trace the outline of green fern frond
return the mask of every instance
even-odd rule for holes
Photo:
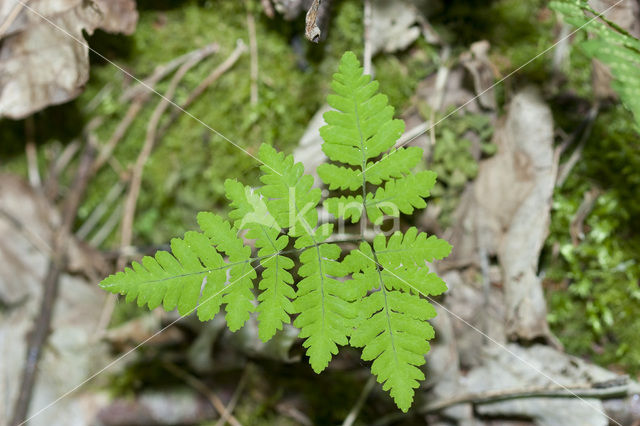
[[[254,240],[264,270],[258,288],[263,291],[258,297],[259,303],[257,307],[259,337],[266,342],[279,330],[283,329],[283,324],[291,322],[290,315],[295,312],[291,301],[295,296],[295,292],[292,287],[293,278],[289,270],[294,267],[294,262],[280,253],[288,246],[289,238],[285,235],[280,235],[281,229],[269,212],[265,201],[257,192],[233,179],[228,179],[225,183],[226,194],[231,203],[232,211],[228,214],[234,220],[235,228],[249,230],[244,237]]]
[[[436,174],[431,171],[424,171],[412,174],[394,180],[390,180],[384,187],[379,187],[373,197],[368,197],[365,206],[369,219],[374,223],[378,223],[383,214],[394,217],[398,217],[400,213],[409,214],[413,213],[415,208],[426,208],[426,203],[423,198],[428,197],[436,181]]]
[[[589,56],[598,59],[609,67],[614,78],[612,88],[619,94],[623,104],[631,111],[635,118],[636,124],[640,128],[640,68],[640,41],[614,23],[601,16],[589,6],[586,0],[566,0],[562,1],[552,1],[549,6],[564,17],[564,21],[593,34],[597,37],[583,42],[580,45]]]
[[[141,263],[135,262],[128,268],[103,280],[100,285],[104,289],[113,293],[126,294],[126,301],[137,300],[139,306],[147,305],[152,310],[162,303],[165,310],[171,310],[177,307],[180,314],[185,315],[197,309],[198,317],[203,321],[211,319],[219,311],[221,303],[227,303],[227,320],[230,326],[236,329],[242,326],[253,309],[251,294],[243,290],[256,274],[250,264],[250,249],[243,246],[242,240],[236,238],[229,223],[210,213],[200,213],[197,219],[204,233],[190,232],[186,233],[184,239],[173,239],[171,243],[172,254],[161,250],[153,257],[145,256]],[[224,262],[220,252],[229,254],[229,263]]]
[[[227,323],[232,332],[242,327],[253,312],[257,312],[260,339],[267,341],[296,315],[293,324],[298,327],[312,367],[317,373],[325,369],[342,344],[363,347],[362,358],[372,362],[372,371],[403,411],[408,409],[419,381],[425,377],[421,369],[434,331],[427,321],[435,315],[435,310],[424,297],[446,291],[445,283],[429,270],[427,263],[447,256],[452,248],[447,242],[410,228],[406,233],[396,232],[389,238],[378,234],[370,245],[362,237],[359,247],[344,256],[340,243],[328,241],[333,233],[333,223],[318,224],[318,206],[321,201],[321,188],[313,188],[314,180],[292,156],[280,153],[270,146],[263,144],[259,151],[263,186],[253,189],[231,178],[225,182],[225,191],[230,203],[230,222],[212,213],[198,213],[198,222],[202,232],[187,232],[183,239],[172,239],[170,252],[159,252],[102,281],[101,285],[105,290],[126,295],[127,300],[154,308],[162,304],[167,311],[176,308],[182,316],[195,311],[201,320],[211,320],[224,304]],[[335,110],[325,114],[327,125],[321,129],[324,151],[335,164],[321,165],[319,175],[331,190],[341,189],[355,192],[329,198],[323,204],[335,217],[363,223],[377,223],[384,214],[394,216],[423,207],[437,176],[431,171],[411,172],[423,157],[421,148],[393,148],[404,129],[403,121],[393,119],[393,110],[384,95],[378,94],[378,83],[365,76],[354,53],[346,53],[332,85],[335,94],[329,96],[329,103]],[[258,286],[257,307],[254,295],[258,261],[262,269]],[[292,271],[298,256],[297,284]]]
[[[320,200],[320,188],[312,188],[313,178],[309,175],[305,175],[302,164],[294,162],[293,157],[278,153],[271,146],[263,145],[258,156],[264,163],[262,180],[265,185],[261,190],[262,195],[269,198],[267,204],[274,217],[279,218],[278,223],[289,229],[289,235],[296,238],[295,247],[302,250],[299,257],[301,265],[298,274],[303,278],[298,284],[298,288],[293,305],[295,312],[299,313],[293,325],[300,328],[300,337],[306,338],[303,344],[307,351],[312,368],[317,372],[322,371],[338,351],[338,345],[347,345],[351,322],[357,316],[350,302],[353,300],[346,285],[336,279],[345,275],[338,258],[341,250],[336,244],[321,244],[332,234],[332,224],[327,224],[317,227],[318,216],[316,208]]]
[[[363,347],[362,360],[372,361],[372,371],[385,390],[389,390],[399,408],[406,412],[410,406],[414,393],[424,375],[419,367],[425,363],[424,355],[429,351],[429,341],[435,334],[427,320],[435,316],[435,310],[428,301],[419,297],[440,294],[446,290],[445,283],[428,269],[426,262],[446,257],[452,247],[442,240],[417,233],[414,227],[404,234],[397,232],[387,241],[385,235],[377,235],[371,247],[366,241],[344,258],[343,265],[352,276],[350,285],[354,294],[358,315],[350,340],[351,346]],[[339,218],[356,222],[360,220],[364,210],[370,222],[379,223],[383,215],[397,216],[401,213],[410,214],[417,208],[425,208],[425,199],[435,184],[436,174],[430,171],[410,173],[423,156],[420,148],[392,149],[405,128],[400,120],[393,120],[393,110],[384,95],[376,94],[379,85],[368,76],[364,76],[355,55],[347,53],[343,58],[332,87],[335,94],[328,97],[329,105],[335,109],[323,115],[327,124],[319,131],[324,140],[323,150],[334,163],[318,167],[319,176],[332,189],[358,190],[359,194],[329,198],[325,202],[328,211]]]
[[[411,228],[404,235],[397,231],[388,240],[381,234],[373,240],[373,247],[367,243],[362,243],[359,249],[353,251],[345,258],[344,263],[353,275],[354,285],[362,295],[369,294],[358,302],[359,319],[357,327],[351,336],[350,345],[363,348],[362,360],[373,361],[372,370],[385,390],[389,390],[400,409],[407,411],[413,399],[414,389],[418,387],[418,380],[424,379],[424,375],[418,367],[425,363],[424,356],[429,350],[428,340],[433,339],[434,332],[427,320],[435,316],[435,310],[431,304],[420,296],[438,295],[446,291],[446,285],[436,274],[430,273],[425,262],[446,257],[452,249],[446,241],[417,232],[416,228]]]

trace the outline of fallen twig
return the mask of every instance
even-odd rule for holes
[[[364,32],[363,36],[364,38],[364,47],[363,62],[364,74],[373,75],[372,64],[373,47],[371,40],[371,31],[373,16],[373,10],[371,0],[364,0],[364,18],[363,16]]]
[[[139,194],[142,181],[142,176],[144,167],[148,160],[156,140],[159,122],[169,105],[179,84],[186,74],[192,68],[208,55],[202,54],[191,58],[181,66],[173,77],[165,94],[153,112],[148,124],[146,136],[144,144],[139,154],[133,169],[128,193],[126,198],[123,217],[121,225],[121,245],[130,245],[132,239],[133,223],[135,215],[136,205]],[[124,268],[124,260],[118,260],[118,269]],[[214,52],[210,49],[209,54]]]
[[[96,207],[75,234],[78,239],[85,240],[97,224],[102,218],[108,210],[111,205],[115,202],[125,188],[125,183],[118,181],[109,191],[106,196],[102,199],[101,203]]]
[[[273,19],[275,16],[275,11],[272,4],[270,0],[261,0],[261,4],[265,13],[269,18]]]
[[[443,105],[445,89],[450,72],[450,70],[446,63],[449,58],[451,50],[449,46],[445,45],[442,50],[440,58],[441,64],[437,72],[435,86],[436,95],[432,106],[431,104],[430,122],[435,124],[435,114],[441,110]],[[432,146],[436,144],[435,125],[430,127],[430,141]]]
[[[174,364],[169,362],[165,362],[164,366],[168,371],[186,382],[190,386],[204,395],[209,400],[211,404],[221,417],[221,418],[225,417],[227,422],[234,426],[242,426],[240,422],[230,413],[227,410],[224,404],[216,394],[212,392],[206,384]]]
[[[229,402],[226,407],[226,411],[214,426],[225,426],[233,412],[243,392],[249,377],[252,365],[249,362],[246,366],[235,390]]]
[[[376,382],[375,376],[371,375],[367,381],[356,403],[347,416],[343,422],[341,426],[352,426],[361,410],[367,398],[373,389]]]
[[[236,47],[226,60],[213,70],[188,96],[187,98],[179,107],[172,110],[170,117],[158,133],[158,138],[161,138],[175,121],[179,115],[181,111],[185,110],[228,70],[234,65],[243,53],[247,51],[247,46],[242,40],[238,40]]]
[[[11,10],[7,16],[6,20],[0,24],[0,38],[2,38],[9,29],[22,10],[31,0],[24,0],[20,2],[16,2]]]
[[[155,85],[182,65],[193,58],[203,54],[209,55],[219,49],[219,45],[216,43],[212,43],[202,47],[191,51],[185,54],[175,58],[168,62],[160,65],[156,67],[151,75],[138,84],[124,91],[120,98],[120,102],[127,102],[145,93],[149,93],[150,95],[149,87],[153,88]]]
[[[129,107],[125,115],[116,128],[110,138],[103,146],[93,166],[94,173],[98,170],[108,161],[117,145],[122,139],[144,105],[150,98],[153,93],[154,87],[165,77],[177,67],[194,60],[200,60],[216,52],[220,48],[216,43],[212,43],[203,47],[190,52],[175,59],[166,64],[160,65],[156,67],[152,75],[143,81],[144,85],[140,84],[129,90],[124,93],[121,98],[122,103],[134,99]]]
[[[27,355],[22,375],[20,387],[14,408],[13,417],[10,424],[16,426],[25,422],[35,382],[38,362],[41,355],[43,346],[49,334],[54,305],[57,297],[60,273],[65,269],[67,248],[72,226],[77,215],[77,211],[86,188],[95,152],[95,148],[91,136],[88,136],[84,152],[79,165],[70,191],[65,201],[63,210],[62,223],[58,231],[53,238],[53,256],[50,260],[48,270],[43,283],[44,293],[41,300],[41,304],[34,330],[30,335],[27,347]]]
[[[593,208],[598,198],[602,192],[599,188],[595,187],[585,192],[582,203],[580,205],[571,221],[569,232],[574,246],[577,246],[580,240],[584,239],[584,234],[583,230],[584,222]]]
[[[321,39],[323,35],[323,28],[327,20],[330,0],[314,0],[307,12],[305,22],[305,36],[310,42],[318,43]]]
[[[556,187],[562,187],[569,175],[571,171],[580,158],[584,147],[591,133],[592,128],[599,111],[600,106],[597,102],[590,110],[587,116],[581,125],[576,134],[579,135],[579,141],[578,145],[572,153],[569,159],[563,164],[559,168],[556,181]],[[560,156],[560,151],[556,155]]]
[[[31,228],[25,224],[17,217],[0,206],[0,216],[4,216],[19,232],[23,234],[28,241],[39,251],[48,257],[52,256],[53,252],[50,244],[39,235],[31,230]]]
[[[597,387],[597,385],[587,385],[572,387],[557,386],[549,387],[536,387],[525,389],[517,389],[483,392],[463,395],[443,400],[433,402],[418,410],[422,414],[437,412],[449,407],[463,403],[483,404],[506,400],[529,398],[539,398],[543,397],[552,398],[587,398],[606,399],[623,397],[637,393],[639,390],[634,387],[632,381],[625,384],[606,387]]]
[[[42,185],[38,165],[37,152],[35,144],[35,132],[33,116],[28,116],[25,120],[25,130],[26,142],[25,147],[28,169],[28,177],[31,187],[36,188],[41,188]]]
[[[250,67],[251,89],[250,101],[252,105],[256,105],[258,102],[258,87],[259,67],[259,63],[257,42],[255,22],[255,19],[251,11],[247,11],[247,24],[249,36],[250,56]]]
[[[58,194],[58,178],[71,161],[80,148],[81,144],[78,140],[74,140],[66,146],[62,152],[49,168],[45,185],[44,192],[45,196],[50,200],[54,200]]]

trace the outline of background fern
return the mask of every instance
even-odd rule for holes
[[[589,56],[598,59],[609,67],[614,78],[612,85],[613,89],[619,94],[622,102],[633,114],[638,129],[640,129],[640,72],[640,41],[616,24],[608,20],[591,8],[586,0],[566,0],[564,1],[551,1],[550,7],[562,15],[565,21],[576,27],[581,27],[586,31],[592,33],[598,37],[582,42],[580,45]]]
[[[304,174],[303,165],[268,145],[262,145],[258,156],[262,163],[262,187],[253,189],[233,180],[225,181],[225,191],[231,207],[230,222],[210,213],[200,213],[197,218],[202,232],[188,232],[183,239],[172,239],[170,252],[159,252],[102,281],[101,285],[105,290],[126,295],[127,301],[133,300],[152,309],[162,304],[166,310],[176,309],[183,316],[195,311],[201,320],[211,320],[225,304],[227,324],[232,331],[241,328],[253,312],[257,310],[260,339],[267,341],[297,314],[292,324],[298,327],[312,367],[316,372],[322,371],[343,344],[363,348],[361,359],[372,362],[372,371],[404,412],[411,406],[415,389],[425,376],[419,367],[424,363],[434,331],[427,321],[435,315],[435,308],[423,297],[440,294],[446,290],[444,282],[430,271],[426,263],[446,257],[452,248],[447,242],[410,228],[406,233],[396,232],[389,238],[378,234],[371,244],[362,238],[359,247],[344,255],[339,243],[327,241],[333,232],[333,223],[319,224],[317,208],[321,201],[321,190],[313,187],[313,177]],[[319,175],[330,188],[351,191],[341,196],[332,196],[324,201],[325,207],[338,219],[363,220],[362,235],[368,222],[379,224],[384,215],[397,216],[425,207],[425,200],[435,183],[436,174],[430,171],[410,172],[422,157],[422,150],[416,147],[395,149],[394,144],[404,130],[404,122],[393,119],[394,111],[385,96],[378,93],[378,83],[365,76],[355,55],[348,51],[343,57],[332,84],[334,93],[327,98],[334,110],[325,114],[326,125],[321,130],[324,151],[333,162],[319,167]],[[297,255],[299,279],[294,289],[293,255]],[[253,294],[258,264],[261,268],[257,301]]]

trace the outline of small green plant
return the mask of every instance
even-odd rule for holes
[[[633,130],[633,117],[619,105],[596,118],[592,134],[585,146],[581,158],[562,188],[558,188],[554,197],[552,218],[547,246],[546,284],[550,310],[549,319],[552,329],[571,353],[586,356],[603,365],[615,364],[631,374],[640,371],[640,340],[636,337],[640,325],[640,263],[637,256],[640,251],[640,231],[636,223],[640,213],[640,203],[637,197],[637,187],[640,180],[640,151],[636,143],[638,136]],[[576,217],[584,202],[584,195],[595,190],[599,191],[591,210],[581,227],[571,237],[569,230],[575,229]]]
[[[635,118],[637,128],[640,128],[640,72],[640,41],[626,31],[591,8],[586,0],[565,0],[561,1],[551,1],[550,7],[562,15],[565,21],[576,27],[581,28],[598,37],[581,42],[580,46],[588,56],[598,59],[609,67],[614,77],[612,84],[613,89],[619,94],[623,104],[631,111]]]
[[[239,330],[256,310],[259,323],[259,337],[266,342],[295,315],[293,323],[300,331],[312,368],[318,373],[325,369],[340,346],[362,347],[362,360],[372,361],[371,369],[402,411],[407,411],[412,403],[415,389],[425,377],[420,368],[435,332],[427,321],[436,315],[435,308],[424,297],[444,293],[447,285],[425,264],[449,255],[451,246],[445,241],[410,228],[407,232],[396,231],[389,238],[380,232],[370,244],[364,238],[366,228],[380,225],[385,215],[395,217],[426,206],[424,199],[435,184],[436,174],[430,171],[411,172],[423,156],[420,148],[393,148],[404,129],[404,122],[393,119],[393,109],[384,95],[378,93],[378,83],[364,74],[355,55],[347,51],[333,80],[328,102],[334,109],[323,116],[328,124],[321,129],[324,151],[333,163],[321,166],[317,172],[330,189],[347,191],[345,195],[321,200],[321,188],[313,188],[313,177],[304,174],[303,166],[268,145],[262,145],[259,152],[263,186],[253,189],[230,178],[225,183],[226,196],[230,201],[230,222],[209,212],[198,213],[198,222],[202,232],[187,232],[183,238],[171,240],[171,253],[161,251],[102,281],[101,288],[153,309],[161,305],[167,310],[177,309],[182,316],[196,311],[200,321],[211,320],[225,304],[227,326],[233,331]],[[358,247],[347,252],[332,237],[334,224],[318,224],[317,206],[321,203],[339,220],[360,221],[362,232]],[[258,281],[257,304],[254,297],[254,280]],[[299,268],[294,275],[294,256],[298,259]]]
[[[440,208],[438,223],[445,228],[451,225],[453,214],[458,204],[460,198],[468,182],[476,177],[478,170],[478,162],[472,153],[473,142],[469,139],[469,134],[473,133],[478,142],[480,153],[484,156],[491,156],[496,152],[496,146],[490,141],[493,134],[493,128],[487,116],[479,114],[468,113],[461,115],[454,115],[448,118],[445,123],[436,130],[436,139],[428,166],[437,173],[438,179],[431,193],[433,202]],[[424,116],[429,117],[429,113],[425,111]]]

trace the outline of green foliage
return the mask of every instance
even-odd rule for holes
[[[449,226],[459,199],[467,183],[476,177],[478,169],[478,161],[477,157],[494,155],[496,147],[491,141],[493,128],[488,117],[484,115],[467,113],[463,115],[453,115],[436,128],[436,142],[433,146],[433,152],[430,158],[429,167],[438,175],[438,181],[432,190],[433,202],[441,208],[438,218],[439,224],[444,227]],[[476,157],[472,154],[474,150],[471,138],[477,139]],[[428,116],[427,111],[422,114]]]
[[[550,7],[560,13],[567,22],[597,36],[597,37],[583,42],[579,45],[589,56],[600,60],[610,68],[614,78],[612,86],[620,96],[623,103],[635,116],[637,126],[640,126],[640,75],[637,71],[640,67],[640,41],[614,23],[601,16],[589,6],[587,1],[582,0],[551,1]]]
[[[446,257],[452,248],[447,242],[410,228],[406,233],[396,232],[389,238],[379,233],[371,245],[363,239],[359,247],[345,254],[338,242],[329,242],[333,229],[333,223],[319,224],[317,208],[321,201],[321,190],[313,187],[313,177],[304,174],[303,165],[264,143],[259,150],[262,186],[254,189],[229,178],[225,183],[226,195],[230,202],[232,224],[215,214],[203,212],[197,217],[202,232],[187,232],[183,239],[172,239],[171,252],[159,252],[102,281],[101,287],[153,308],[161,305],[168,310],[176,308],[182,316],[195,311],[201,320],[209,320],[225,305],[227,324],[232,331],[241,328],[255,309],[258,313],[260,339],[267,341],[295,315],[293,323],[299,330],[312,367],[316,372],[323,371],[341,346],[363,347],[362,360],[372,361],[372,371],[402,410],[407,412],[413,400],[414,390],[425,376],[420,369],[434,333],[427,320],[435,316],[435,310],[424,297],[442,294],[446,289],[444,282],[429,270],[426,263]],[[404,130],[403,121],[393,119],[393,109],[384,95],[377,93],[378,84],[364,73],[354,53],[348,52],[343,57],[332,84],[334,92],[327,100],[335,110],[325,113],[326,126],[321,129],[324,151],[336,164],[323,165],[318,172],[329,187],[358,191],[358,195],[345,196],[354,222],[361,218],[377,224],[384,214],[396,216],[425,206],[424,200],[435,183],[435,173],[428,171],[412,173],[411,168],[421,159],[422,151],[416,148],[395,150],[393,146]],[[332,197],[324,201],[338,220],[349,216],[340,198]],[[258,262],[262,267],[258,287],[257,307],[252,291]],[[290,256],[297,256],[299,267],[296,281],[291,271],[295,263]],[[251,249],[246,240],[254,241],[255,253]]]
[[[616,364],[630,372],[640,371],[640,343],[637,338],[637,331],[640,327],[640,264],[637,259],[640,251],[640,235],[636,221],[640,214],[640,203],[637,197],[637,189],[640,184],[640,151],[637,145],[637,133],[632,131],[633,118],[620,106],[598,117],[580,161],[565,184],[554,196],[550,235],[547,242],[547,292],[550,310],[549,319],[552,328],[570,352],[590,357],[604,365]],[[583,235],[578,235],[578,241],[572,241],[569,231],[578,210],[584,199],[583,195],[596,188],[600,193],[583,226]]]

